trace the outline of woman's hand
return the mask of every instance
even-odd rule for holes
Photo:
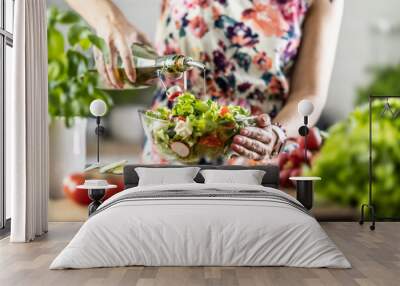
[[[275,133],[272,131],[270,118],[267,114],[263,114],[256,117],[257,127],[248,127],[240,129],[240,134],[236,135],[233,139],[233,143],[231,144],[231,148],[240,155],[241,155],[253,160],[261,160],[269,157],[272,152],[277,139]]]
[[[107,84],[116,88],[122,88],[123,84],[117,68],[118,56],[120,57],[127,77],[131,82],[135,82],[136,78],[136,74],[131,47],[132,43],[139,42],[149,44],[149,42],[144,35],[137,30],[126,18],[120,9],[114,4],[112,0],[66,0],[72,8],[74,8],[95,30],[99,37],[104,38],[108,51],[108,55],[104,55],[99,49],[94,48],[94,53],[97,69]]]
[[[134,28],[122,15],[123,18],[117,20],[117,19],[100,22],[96,29],[98,36],[104,39],[109,53],[107,57],[98,49],[94,47],[94,53],[97,69],[107,84],[115,88],[123,88],[123,83],[120,77],[117,64],[118,60],[118,56],[121,58],[125,73],[130,82],[136,82],[136,72],[131,49],[131,45],[136,42],[143,42],[148,43],[147,39]]]

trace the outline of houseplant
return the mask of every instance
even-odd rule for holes
[[[109,105],[113,104],[108,94],[101,90],[96,88],[98,84],[98,74],[88,71],[93,62],[90,51],[92,45],[104,50],[103,43],[88,27],[78,15],[71,11],[61,11],[54,7],[50,7],[47,12],[48,26],[47,30],[48,44],[48,82],[49,106],[48,110],[51,120],[50,127],[50,160],[51,172],[50,191],[51,197],[56,198],[62,196],[62,181],[65,175],[82,170],[86,162],[86,126],[90,102],[95,99],[101,98]]]

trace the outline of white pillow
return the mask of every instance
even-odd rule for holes
[[[204,178],[206,183],[225,183],[229,184],[231,183],[238,184],[261,185],[264,176],[266,172],[261,170],[221,170],[207,169],[200,172]]]
[[[138,167],[134,169],[138,175],[139,179],[138,186],[154,185],[177,184],[191,183],[195,183],[194,179],[201,168],[197,167],[193,167],[171,168],[154,168]]]

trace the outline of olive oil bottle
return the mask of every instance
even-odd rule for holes
[[[134,89],[146,87],[153,85],[163,76],[173,78],[177,78],[181,77],[183,73],[195,67],[204,70],[206,65],[189,57],[182,55],[173,55],[159,56],[151,47],[136,43],[131,46],[136,72],[136,80],[134,83],[129,80],[122,65],[122,61],[119,60],[118,65],[119,67],[114,71],[116,75],[124,84],[124,88],[129,89]],[[94,72],[98,72],[95,69]]]

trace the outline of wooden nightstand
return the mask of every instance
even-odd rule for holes
[[[290,177],[289,179],[296,182],[296,192],[297,192],[296,196],[297,200],[303,204],[303,206],[309,210],[311,210],[313,206],[313,191],[314,181],[318,181],[322,179],[319,177]]]

